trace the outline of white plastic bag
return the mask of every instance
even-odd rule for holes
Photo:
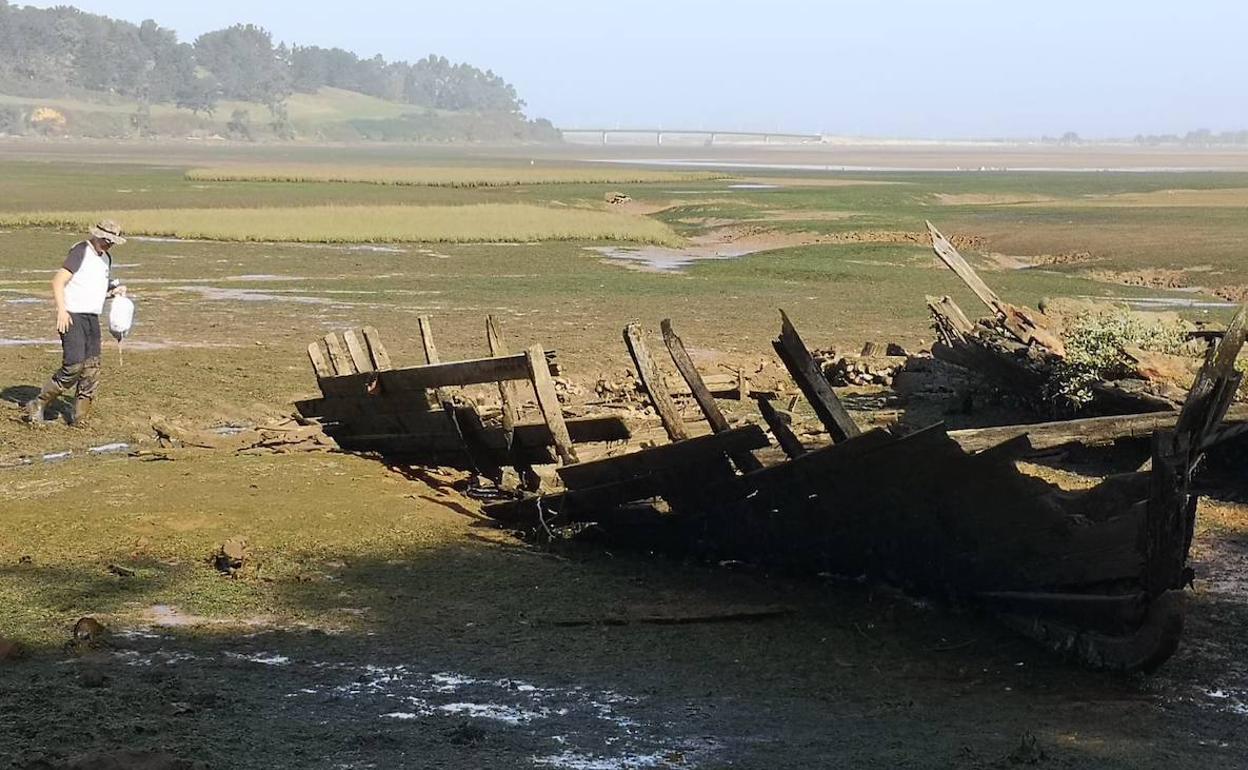
[[[135,309],[134,302],[124,295],[112,298],[108,321],[110,334],[118,341],[119,366],[123,365],[122,352],[122,341],[130,332],[133,324]]]
[[[128,335],[133,325],[135,306],[132,300],[124,296],[112,298],[109,316],[109,330],[112,336],[120,343],[122,339]]]

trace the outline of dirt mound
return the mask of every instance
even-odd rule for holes
[[[1151,268],[1139,270],[1122,272],[1101,270],[1091,271],[1088,275],[1092,280],[1134,286],[1164,289],[1181,289],[1190,287],[1187,271],[1167,268]]]

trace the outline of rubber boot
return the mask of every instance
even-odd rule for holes
[[[74,402],[72,418],[72,426],[79,428],[86,428],[93,405],[93,398],[81,396],[78,396]]]
[[[41,424],[45,422],[45,409],[64,391],[61,386],[53,380],[45,384],[39,394],[25,405],[25,416],[28,422],[36,424]]]

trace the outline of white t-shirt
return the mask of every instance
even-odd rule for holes
[[[75,245],[70,251],[62,267],[72,273],[72,277],[64,289],[65,309],[71,313],[102,314],[108,291],[111,267],[111,258],[107,252],[97,252],[94,246],[87,240]]]

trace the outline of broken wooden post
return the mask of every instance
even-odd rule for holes
[[[1000,299],[946,238],[934,226],[931,222],[926,223],[935,253],[994,314],[1004,314],[1004,304]]]
[[[326,358],[325,354],[322,350],[322,342],[318,340],[310,344],[307,349],[308,355],[318,381],[321,379],[334,376],[335,372],[332,366]]]
[[[806,449],[792,431],[789,426],[771,404],[769,399],[761,397],[757,399],[759,411],[781,448],[789,458],[796,458],[806,453]]]
[[[730,426],[691,359],[681,339],[674,331],[670,319],[664,319],[660,324],[665,343],[676,367],[688,385],[692,394],[708,421],[713,432],[718,433],[728,430]],[[733,453],[730,457],[739,470],[744,473],[759,469],[763,466],[754,455],[747,451]]]
[[[1019,341],[1027,345],[1035,344],[1058,356],[1065,356],[1064,344],[1059,336],[1045,327],[1032,312],[1002,301],[988,286],[957,250],[929,221],[927,225],[935,253],[968,287],[992,312],[1006,330]]]
[[[926,299],[937,332],[943,343],[952,344],[962,341],[974,332],[974,325],[960,308],[950,297],[946,296],[940,298],[929,296]]]
[[[518,420],[518,393],[514,380],[500,380],[498,383],[501,407],[501,420],[508,454],[515,448],[515,427]],[[508,355],[508,349],[502,338],[501,331],[494,316],[486,315],[486,328],[487,342],[491,356],[497,357]],[[521,477],[523,488],[536,491],[540,486],[541,481],[530,465],[522,460],[517,451],[513,460],[513,466]]]
[[[431,327],[431,323],[429,317],[423,315],[418,317],[418,326],[422,342],[422,346],[427,364],[435,364],[440,362],[439,356],[433,338]]]
[[[429,316],[418,316],[418,329],[421,337],[422,347],[427,364],[440,364],[440,358],[434,340]],[[431,403],[447,406],[452,397],[443,388],[435,388]]]
[[[356,374],[349,355],[336,334],[332,333],[325,335],[324,339],[336,376]]]
[[[499,380],[500,399],[502,410],[502,422],[505,433],[509,434],[513,431],[517,418],[517,407],[518,395],[513,381]],[[508,352],[495,319],[493,315],[487,315],[486,322],[487,343],[491,357],[507,356]]]
[[[779,338],[772,343],[774,348],[834,441],[840,441],[859,435],[861,431],[851,418],[785,313],[781,309],[782,329]]]
[[[632,323],[625,327],[623,336],[638,373],[639,378],[671,441],[682,441],[689,437],[665,383],[664,377],[651,356],[645,343],[642,331],[638,324]]]
[[[1218,427],[1231,403],[1241,378],[1235,370],[1235,362],[1248,336],[1248,305],[1243,305],[1238,311],[1222,337],[1210,351],[1185,401],[1176,430],[1193,434],[1192,446],[1198,450]]]
[[[390,358],[377,330],[371,326],[366,326],[361,329],[376,371],[385,371],[393,368]]]
[[[563,416],[562,411],[542,345],[533,345],[525,353],[529,377],[532,382],[539,408],[550,431],[559,459],[566,464],[578,463],[578,459]]]

